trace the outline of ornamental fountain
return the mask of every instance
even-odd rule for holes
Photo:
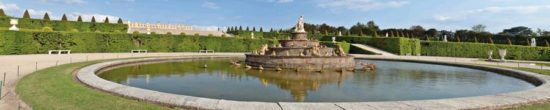
[[[299,71],[323,71],[327,70],[350,71],[354,70],[355,64],[354,57],[347,55],[343,48],[336,44],[336,48],[330,48],[326,46],[322,45],[317,41],[308,39],[307,34],[304,27],[304,18],[300,17],[291,35],[291,39],[287,40],[279,40],[280,44],[276,44],[271,46],[264,45],[257,51],[255,51],[251,54],[246,54],[246,64],[256,68],[278,70],[287,69]]]

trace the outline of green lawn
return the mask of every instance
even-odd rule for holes
[[[19,82],[16,88],[16,92],[20,95],[21,99],[31,106],[36,110],[159,110],[172,109],[154,104],[128,99],[89,88],[80,83],[73,77],[72,72],[84,66],[100,62],[101,61],[91,61],[93,62],[88,62],[69,64],[63,65],[42,70],[26,76]]]

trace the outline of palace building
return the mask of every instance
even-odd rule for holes
[[[193,35],[198,34],[202,36],[206,36],[210,35],[217,36],[227,35],[225,32],[221,31],[214,31],[202,30],[194,29],[193,26],[189,25],[177,24],[166,24],[156,23],[154,24],[150,23],[132,22],[128,21],[127,23],[129,27],[128,29],[128,33],[134,33],[134,32],[151,34],[152,33],[161,34],[165,34],[170,33],[176,35],[180,35],[178,34],[184,33],[187,35]]]

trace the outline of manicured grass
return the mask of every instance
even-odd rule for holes
[[[80,68],[91,64],[98,63],[101,61],[94,61],[90,62],[68,64],[41,70],[29,75],[20,80],[16,88],[16,92],[20,95],[21,99],[31,106],[34,110],[161,110],[172,109],[160,105],[128,99],[122,97],[89,88],[77,81],[73,76],[73,72]]]

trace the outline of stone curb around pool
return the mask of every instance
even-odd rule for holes
[[[100,63],[85,67],[77,71],[76,76],[78,80],[84,84],[96,89],[134,99],[152,102],[174,107],[193,109],[211,109],[244,110],[339,110],[360,110],[371,109],[375,110],[384,109],[410,109],[435,110],[474,109],[496,109],[505,108],[546,101],[550,99],[550,85],[546,83],[550,80],[550,76],[510,69],[485,66],[478,66],[467,64],[418,60],[390,58],[375,58],[378,60],[388,60],[436,64],[457,66],[484,70],[489,71],[496,71],[500,73],[525,80],[539,86],[532,89],[521,91],[482,96],[466,97],[442,99],[402,101],[380,102],[338,102],[308,103],[286,102],[255,102],[205,98],[167,93],[133,87],[128,86],[108,81],[97,76],[96,72],[106,68],[121,65],[135,63],[154,61],[181,60],[189,60],[203,58],[222,58],[220,57],[183,57],[179,58],[151,58],[114,61]],[[364,58],[360,57],[357,59],[374,59],[372,58]]]

